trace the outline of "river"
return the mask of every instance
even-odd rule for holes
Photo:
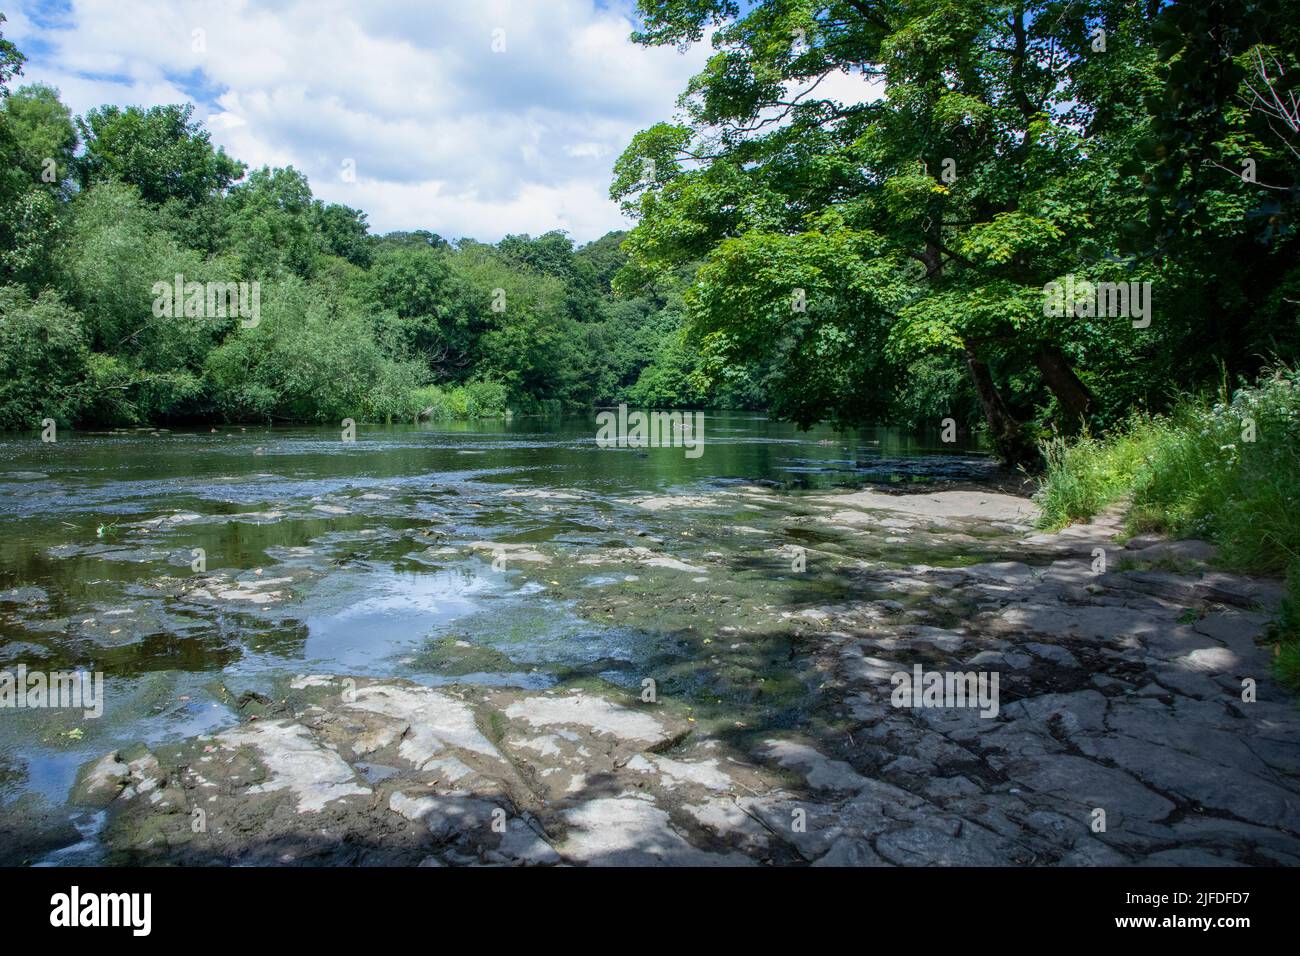
[[[414,426],[360,426],[355,442],[343,442],[340,429],[234,427],[60,434],[55,443],[9,434],[0,445],[0,667],[104,673],[105,716],[85,721],[66,711],[8,711],[0,721],[0,799],[8,804],[26,793],[53,807],[63,805],[80,764],[111,747],[178,739],[233,724],[235,693],[268,693],[275,680],[306,671],[405,677],[428,685],[454,681],[542,687],[586,677],[628,682],[654,661],[676,656],[673,633],[683,623],[662,608],[660,588],[700,587],[705,576],[652,565],[630,575],[580,563],[583,553],[638,545],[688,566],[725,550],[739,583],[789,601],[824,598],[836,585],[815,574],[778,577],[745,563],[772,546],[814,539],[776,529],[786,516],[739,497],[720,498],[721,507],[699,507],[698,496],[755,482],[791,493],[871,482],[903,485],[979,477],[993,466],[977,449],[886,429],[804,431],[754,414],[709,412],[702,455],[693,459],[680,448],[600,448],[593,416]],[[606,590],[629,606],[620,620],[597,608]],[[538,549],[577,559],[550,570]],[[654,507],[657,496],[694,505]],[[784,593],[794,580],[809,594]]]
[[[1271,676],[1268,631],[1282,585],[1218,571],[1211,544],[1128,535],[1117,510],[1055,533],[1039,530],[1025,477],[1002,472],[981,450],[886,430],[801,430],[751,414],[707,413],[702,447],[627,448],[598,445],[595,417],[358,429],[353,442],[336,429],[235,428],[4,437],[0,453],[0,699],[6,672],[102,674],[102,716],[69,706],[0,709],[0,865],[75,863],[464,865],[489,864],[957,865],[1300,864],[1300,710]]]

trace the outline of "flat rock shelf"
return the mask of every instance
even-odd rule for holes
[[[527,579],[586,619],[626,630],[656,625],[666,638],[631,661],[614,653],[557,671],[543,686],[504,686],[454,675],[527,669],[465,639],[438,644],[441,684],[346,673],[299,673],[231,704],[237,723],[177,742],[121,747],[84,763],[71,796],[105,863],[641,865],[1300,865],[1300,715],[1292,698],[1269,680],[1268,624],[1281,594],[1277,584],[1212,570],[1213,549],[1201,542],[1121,541],[1115,513],[1056,534],[1036,533],[1029,499],[990,490],[784,494],[762,485],[731,484],[710,492],[625,499],[620,506],[651,519],[626,540],[604,531],[601,547],[575,547],[553,538],[499,550]],[[998,674],[996,715],[968,707],[895,706],[895,675],[924,671]],[[294,586],[300,570],[258,582],[202,586],[194,601],[253,602]],[[549,510],[579,507],[582,492],[529,498]],[[449,553],[491,557],[492,543],[475,539]]]

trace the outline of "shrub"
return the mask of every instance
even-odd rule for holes
[[[36,429],[47,416],[67,425],[77,418],[85,398],[84,381],[87,373],[88,337],[79,314],[54,293],[46,291],[33,300],[20,286],[0,287],[0,429]]]
[[[447,389],[433,384],[411,391],[412,416],[427,412],[427,418],[432,421],[465,420],[503,417],[507,412],[506,387],[499,382],[472,382]]]

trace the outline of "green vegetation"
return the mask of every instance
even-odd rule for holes
[[[1048,446],[1046,467],[1038,495],[1044,526],[1052,528],[1090,517],[1111,503],[1128,501],[1128,525],[1132,532],[1150,531],[1205,538],[1220,546],[1219,560],[1225,567],[1249,573],[1287,574],[1289,596],[1277,625],[1284,647],[1278,665],[1283,678],[1300,687],[1300,474],[1300,370],[1283,368],[1266,375],[1256,386],[1238,389],[1230,395],[1183,397],[1166,416],[1137,416],[1103,439],[1085,437],[1071,444],[1059,439]]]
[[[944,416],[981,429],[1004,460],[1035,467],[1044,437],[1104,431],[1138,411],[1157,413],[1170,407],[1174,389],[1210,384],[1224,370],[1235,381],[1300,356],[1296,215],[1300,192],[1300,133],[1278,109],[1300,82],[1300,21],[1294,1],[1136,3],[1119,0],[996,2],[992,0],[690,0],[641,0],[640,43],[658,46],[712,42],[713,56],[683,94],[678,118],[640,132],[616,164],[612,193],[639,222],[623,244],[633,257],[615,284],[625,290],[688,269],[686,340],[702,360],[693,381],[716,384],[744,366],[763,368],[772,411],[798,421],[905,422],[937,428]],[[1046,285],[1084,282],[1150,283],[1149,316],[1098,311],[1081,292],[1054,315],[1044,305]]]
[[[188,105],[95,109],[75,118],[48,85],[10,86],[22,70],[23,54],[0,36],[0,430],[35,430],[46,417],[71,426],[131,426],[213,421],[319,422],[473,418],[627,402],[763,407],[766,394],[748,377],[711,389],[692,381],[700,361],[681,344],[687,271],[620,297],[611,281],[628,260],[616,232],[579,248],[565,234],[511,235],[492,246],[465,238],[451,243],[427,230],[372,236],[363,211],[314,199],[308,179],[292,168],[250,170],[214,145]],[[210,283],[257,283],[257,316],[208,305]],[[172,287],[177,276],[203,287],[193,310],[187,290],[171,310],[159,305],[157,285]]]
[[[638,42],[653,46],[712,42],[713,57],[683,93],[678,117],[638,133],[614,167],[611,194],[638,223],[579,248],[563,233],[451,242],[428,230],[372,236],[363,211],[320,201],[296,169],[250,169],[214,145],[188,105],[94,109],[75,118],[48,85],[17,86],[23,55],[0,37],[0,280],[10,321],[0,362],[27,377],[0,407],[0,428],[34,429],[33,413],[80,425],[225,420],[304,421],[401,418],[429,407],[499,412],[502,402],[422,401],[417,392],[495,382],[509,407],[524,412],[605,404],[762,408],[798,422],[885,423],[937,429],[946,417],[981,433],[1008,463],[1037,467],[1044,438],[1104,433],[1135,415],[1168,412],[1176,390],[1255,378],[1266,366],[1300,359],[1296,217],[1300,193],[1300,135],[1283,111],[1300,77],[1295,0],[1153,4],[1112,1],[889,0],[641,0]],[[205,314],[154,315],[154,286],[180,275],[195,283],[258,282],[264,316],[257,325]],[[1089,310],[1085,282],[1121,283],[1135,315]],[[1070,284],[1076,294],[1056,312],[1043,306],[1048,283]],[[37,302],[60,316],[41,341],[32,316]]]

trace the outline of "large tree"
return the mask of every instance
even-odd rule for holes
[[[105,106],[91,110],[77,122],[85,150],[79,161],[78,171],[83,189],[109,178],[133,185],[145,201],[159,206],[172,199],[194,207],[223,191],[242,175],[245,166],[227,155],[222,148],[212,146],[209,133],[193,118],[193,104],[156,106],[151,108]]]
[[[1155,342],[1122,317],[1050,316],[1044,306],[1044,285],[1076,271],[1092,280],[1149,279],[1149,264],[1115,257],[1117,228],[1139,204],[1141,183],[1118,170],[1146,121],[1140,98],[1154,83],[1155,50],[1146,39],[1159,4],[1096,1],[999,3],[986,0],[767,0],[742,7],[730,0],[641,0],[644,25],[634,38],[644,44],[685,44],[709,37],[716,52],[682,96],[679,119],[639,133],[616,165],[612,192],[640,221],[626,244],[643,274],[704,258],[690,299],[696,342],[720,364],[774,353],[784,374],[773,391],[777,410],[805,422],[826,416],[859,422],[880,414],[908,363],[942,352],[964,362],[996,448],[1009,461],[1031,460],[1034,448],[1005,392],[1045,390],[1059,426],[1075,428],[1096,411],[1097,397],[1076,366],[1087,350],[1105,352],[1118,365]]]

